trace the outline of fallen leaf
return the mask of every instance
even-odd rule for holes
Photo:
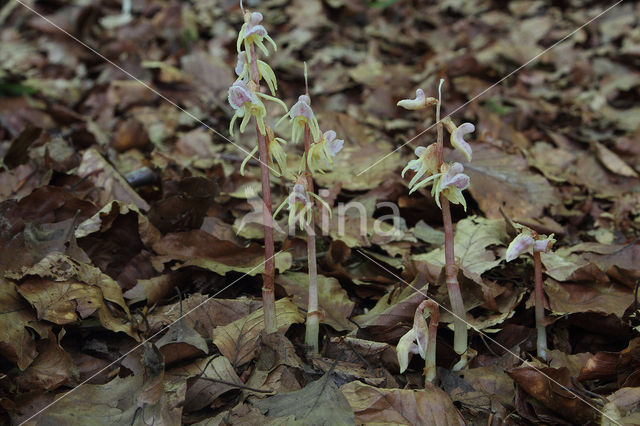
[[[259,347],[259,341],[258,339],[264,328],[264,317],[263,310],[260,309],[227,325],[217,327],[211,331],[213,342],[223,355],[229,359],[236,366],[240,366],[252,360],[257,356],[256,352]],[[297,307],[290,299],[285,298],[277,300],[275,305],[276,313],[276,326],[278,330],[283,331],[289,328],[292,323],[304,323],[304,317],[299,311]]]
[[[182,367],[178,367],[170,370],[166,373],[167,379],[179,378],[182,380],[189,380],[189,386],[186,393],[184,404],[185,411],[197,411],[214,402],[220,395],[244,385],[236,373],[228,359],[223,356],[215,355],[210,357],[204,358]]]
[[[326,373],[319,379],[310,383],[302,389],[294,392],[280,394],[252,403],[271,419],[291,417],[303,424],[338,424],[342,425],[355,424],[354,415],[349,404],[332,379],[330,373]]]
[[[353,330],[356,326],[348,320],[355,305],[348,297],[347,293],[340,285],[337,279],[318,275],[318,301],[319,307],[323,312],[320,322],[331,326],[337,331]],[[287,272],[276,277],[276,283],[284,288],[288,296],[292,296],[295,304],[303,310],[307,310],[308,302],[308,297],[309,275],[306,273],[292,272]]]
[[[383,389],[364,384],[358,381],[354,381],[346,384],[340,389],[348,401],[354,413],[357,424],[369,424],[374,423],[410,425],[423,424],[438,426],[465,425],[464,420],[453,404],[449,396],[438,388],[430,384],[426,384],[425,389],[418,390],[404,389]]]
[[[591,422],[597,422],[600,417],[600,413],[585,403],[582,398],[576,398],[575,394],[567,389],[572,387],[570,380],[570,373],[568,369],[564,367],[558,369],[552,368],[544,368],[536,369],[529,366],[509,370],[508,373],[522,389],[545,406],[564,418],[572,422],[579,424],[587,424]]]
[[[32,328],[40,334],[40,337],[46,337],[48,333],[47,327],[39,324],[31,308],[16,290],[16,286],[11,282],[7,281],[0,277],[0,306],[2,307],[0,313],[0,353],[11,362],[17,365],[20,370],[26,369],[36,358],[38,354],[36,346],[36,341],[27,328]]]
[[[69,354],[60,346],[60,341],[66,332],[62,329],[57,337],[50,329],[48,339],[43,342],[38,356],[25,371],[16,377],[16,383],[21,389],[30,391],[36,389],[40,389],[50,391],[66,384],[71,385],[78,381],[79,373],[73,360]]]
[[[501,217],[499,210],[500,206],[512,217],[536,217],[541,215],[545,207],[558,204],[562,201],[553,187],[542,176],[529,172],[526,160],[519,156],[507,154],[503,151],[484,145],[474,146],[472,162],[462,162],[466,173],[471,177],[471,185],[469,191],[487,217],[493,219]],[[462,160],[456,152],[452,157],[458,161]]]
[[[491,250],[486,249],[492,245],[502,245],[507,241],[504,219],[486,219],[481,217],[473,216],[460,220],[456,226],[454,238],[454,251],[464,272],[472,279],[478,280],[480,275],[498,265],[502,260]],[[414,255],[412,260],[427,263],[439,268],[444,267],[444,248],[442,247],[424,254]]]

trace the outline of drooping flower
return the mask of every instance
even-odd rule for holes
[[[289,116],[292,122],[292,134],[291,141],[296,144],[304,132],[305,125],[309,126],[311,134],[313,140],[320,140],[321,134],[317,120],[310,105],[310,98],[306,95],[300,95],[297,101],[289,110],[288,114],[285,114],[276,124],[276,128],[280,122],[281,122]]]
[[[426,106],[437,105],[437,99],[430,97],[426,97],[423,90],[419,88],[416,91],[416,99],[405,99],[398,102],[396,106],[402,107],[409,110],[418,110],[428,107]]]
[[[266,134],[264,119],[266,116],[266,109],[260,98],[264,98],[275,102],[279,104],[287,111],[286,105],[280,100],[276,98],[256,91],[256,85],[252,81],[246,82],[242,80],[236,80],[229,89],[228,96],[229,103],[236,112],[232,118],[229,129],[231,135],[233,136],[233,127],[236,119],[241,118],[243,119],[240,125],[240,131],[243,133],[252,115],[255,117],[258,128],[261,134]]]
[[[436,144],[432,144],[426,147],[417,147],[415,153],[418,159],[411,160],[403,170],[401,176],[404,177],[406,171],[411,170],[415,171],[415,175],[411,180],[408,187],[413,190],[414,185],[426,174],[432,175],[438,173],[437,163]]]
[[[449,117],[445,117],[442,121],[451,135],[450,137],[450,141],[453,147],[462,153],[465,157],[467,161],[471,161],[472,157],[472,150],[470,144],[464,140],[464,136],[475,131],[475,126],[471,123],[464,123],[457,127]]]
[[[261,60],[257,60],[259,79],[264,79],[270,90],[273,96],[277,90],[277,81],[274,73],[268,64]],[[251,79],[250,72],[250,66],[248,62],[247,53],[243,50],[238,54],[238,58],[235,69],[235,73],[238,75],[238,79],[248,83]]]
[[[276,210],[273,215],[274,219],[285,206],[289,209],[288,225],[290,229],[297,223],[302,231],[306,226],[311,224],[313,203],[311,199],[312,197],[319,201],[322,206],[328,209],[331,214],[328,204],[319,196],[308,190],[308,182],[306,174],[302,174],[297,178],[290,194]]]
[[[451,202],[455,204],[461,204],[466,212],[466,202],[462,191],[468,187],[470,183],[470,179],[469,176],[463,173],[464,169],[461,163],[456,162],[452,164],[444,163],[441,168],[442,175],[436,181],[432,189],[432,194],[436,201],[437,205],[441,208],[440,201],[440,195],[441,193]]]
[[[314,142],[309,149],[308,158],[302,158],[307,161],[307,164],[312,174],[316,172],[324,173],[326,168],[330,167],[333,163],[333,159],[342,149],[344,144],[344,140],[336,138],[336,132],[332,130],[328,130],[323,134],[321,139]]]
[[[237,51],[240,52],[243,44],[249,60],[251,60],[250,53],[251,52],[250,48],[251,44],[255,44],[267,57],[269,54],[268,50],[262,41],[265,39],[270,42],[274,49],[274,51],[277,51],[277,47],[274,41],[268,34],[265,28],[260,23],[263,19],[263,15],[259,12],[246,12],[244,17],[245,21],[239,33],[237,41]]]
[[[529,228],[524,226],[522,232],[515,237],[511,242],[506,253],[506,258],[507,262],[515,259],[522,254],[530,252],[548,252],[556,241],[552,235],[548,237],[543,235],[539,235]]]
[[[400,374],[404,372],[408,366],[410,354],[418,354],[435,368],[435,347],[429,348],[429,329],[425,318],[430,317],[435,329],[437,329],[438,316],[437,305],[434,301],[424,300],[416,309],[412,328],[402,336],[396,346],[396,350],[400,369]],[[434,339],[431,343],[435,343]],[[426,316],[425,309],[427,310]]]
[[[275,176],[281,176],[290,177],[291,175],[286,166],[286,154],[281,146],[287,143],[284,139],[275,137],[273,130],[268,126],[266,126],[266,140],[268,155],[268,164],[270,169]],[[240,169],[240,173],[244,176],[246,163],[258,152],[258,147],[255,147],[242,162]]]

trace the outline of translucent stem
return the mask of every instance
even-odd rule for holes
[[[309,293],[305,340],[306,345],[311,347],[314,353],[317,353],[319,348],[319,321],[318,300],[318,283],[317,272],[316,243],[314,227],[314,200],[311,196],[311,219],[310,224],[306,226],[307,236],[308,266],[309,284]],[[305,152],[305,160],[308,156],[311,142],[310,128],[306,124],[304,130]],[[314,193],[314,188],[312,176],[307,161],[305,161],[305,165],[308,187],[310,192]]]
[[[534,290],[535,310],[535,317],[537,333],[537,353],[538,357],[547,360],[547,340],[545,327],[543,323],[544,315],[544,299],[542,273],[542,269],[540,252],[534,251],[533,255],[534,261],[534,270],[535,286]]]

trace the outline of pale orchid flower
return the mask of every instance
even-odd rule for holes
[[[398,102],[397,106],[410,110],[419,110],[429,106],[437,104],[437,99],[430,97],[426,97],[423,90],[419,88],[416,91],[416,99],[405,99]]]
[[[437,205],[441,208],[440,201],[440,195],[441,193],[451,202],[455,204],[461,204],[466,212],[466,202],[462,191],[468,188],[470,184],[470,180],[469,176],[463,173],[464,169],[461,163],[456,162],[450,165],[446,163],[444,163],[441,169],[444,172],[441,177],[437,180],[432,189],[432,194],[436,201]]]
[[[475,126],[471,123],[464,123],[457,127],[449,117],[445,117],[442,121],[450,133],[450,141],[453,147],[462,153],[465,157],[467,161],[471,161],[472,157],[472,150],[470,144],[464,140],[464,136],[475,131]]]
[[[259,77],[259,79],[264,79],[268,86],[272,95],[274,95],[277,90],[277,81],[274,73],[268,64],[263,61],[259,60],[257,62]],[[251,79],[249,70],[250,66],[248,62],[247,54],[244,50],[238,54],[238,58],[235,69],[235,73],[238,75],[238,79],[248,83]]]
[[[266,109],[260,98],[264,98],[275,102],[279,104],[287,111],[286,105],[280,100],[276,98],[256,91],[256,85],[251,81],[248,83],[242,80],[238,80],[229,88],[228,97],[228,101],[232,108],[236,111],[230,123],[229,132],[233,137],[233,127],[236,119],[241,118],[243,119],[240,125],[240,131],[243,133],[252,115],[255,117],[258,128],[261,134],[265,135],[266,133],[264,118],[266,117]]]
[[[539,235],[527,227],[523,227],[523,231],[512,240],[506,252],[506,258],[507,262],[512,261],[524,253],[535,252],[548,252],[556,241],[553,237],[553,235],[547,237],[543,235]]]
[[[289,112],[282,117],[276,124],[276,128],[280,122],[281,122],[289,116],[292,122],[292,134],[291,141],[296,144],[304,132],[305,125],[309,126],[311,134],[313,140],[320,140],[322,135],[316,118],[310,105],[310,98],[306,95],[300,95],[297,102],[290,108]]]
[[[438,172],[437,165],[436,144],[432,144],[426,147],[420,147],[416,148],[415,153],[418,159],[409,161],[408,165],[403,170],[401,176],[403,177],[408,170],[412,170],[416,173],[409,183],[409,188],[412,189],[417,182],[426,174],[433,175]]]
[[[324,173],[324,168],[333,164],[333,159],[342,149],[344,144],[344,140],[336,138],[336,131],[330,130],[323,133],[321,140],[314,142],[309,149],[308,158],[305,159],[311,173],[317,172]],[[301,170],[303,167],[301,164]]]
[[[426,362],[429,373],[427,380],[431,381],[435,376],[435,334],[437,327],[439,314],[437,304],[430,300],[424,300],[416,309],[414,316],[413,325],[411,329],[401,337],[396,347],[397,356],[401,374],[407,369],[411,354],[419,354]],[[426,317],[430,317],[431,329],[434,334],[430,337],[430,331],[427,325]]]
[[[286,154],[282,147],[287,143],[284,139],[275,137],[273,130],[268,126],[266,126],[266,139],[268,155],[268,163],[272,172],[275,176],[281,176],[290,177],[291,174],[286,167]],[[255,147],[242,162],[240,169],[240,173],[244,176],[245,171],[245,167],[248,162],[258,151],[258,147]]]
[[[282,209],[286,206],[289,211],[288,224],[290,229],[296,222],[302,231],[307,226],[311,224],[313,203],[311,198],[314,198],[331,213],[329,206],[322,198],[308,190],[308,183],[306,174],[301,174],[297,179],[289,195],[274,212],[273,217],[275,218]]]
[[[269,54],[268,50],[262,41],[265,39],[270,42],[274,49],[274,51],[277,51],[277,47],[274,41],[268,34],[265,28],[260,23],[263,19],[263,15],[258,12],[245,12],[245,22],[240,30],[237,42],[237,51],[240,52],[243,44],[248,57],[249,63],[251,59],[250,54],[250,45],[255,44],[267,57]]]

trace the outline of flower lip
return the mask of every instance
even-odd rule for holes
[[[344,144],[344,140],[340,139],[334,139],[330,141],[328,141],[328,143],[327,148],[331,156],[336,156],[342,149]]]
[[[475,131],[475,126],[471,123],[466,122],[462,124],[455,129],[451,134],[450,140],[453,147],[463,153],[467,161],[471,161],[472,153],[471,147],[469,143],[464,140],[464,136]]]
[[[335,131],[333,130],[329,130],[325,132],[323,136],[329,143],[333,141],[336,137],[337,135]]]
[[[301,116],[309,120],[312,120],[314,116],[313,111],[309,105],[310,101],[308,96],[304,95],[301,95],[298,100],[291,108],[289,111],[290,118],[295,118]]]
[[[229,87],[228,98],[229,104],[236,110],[242,107],[245,102],[254,103],[257,101],[256,95],[251,91],[246,83],[241,80],[237,80],[239,81],[234,82],[230,88]]]

